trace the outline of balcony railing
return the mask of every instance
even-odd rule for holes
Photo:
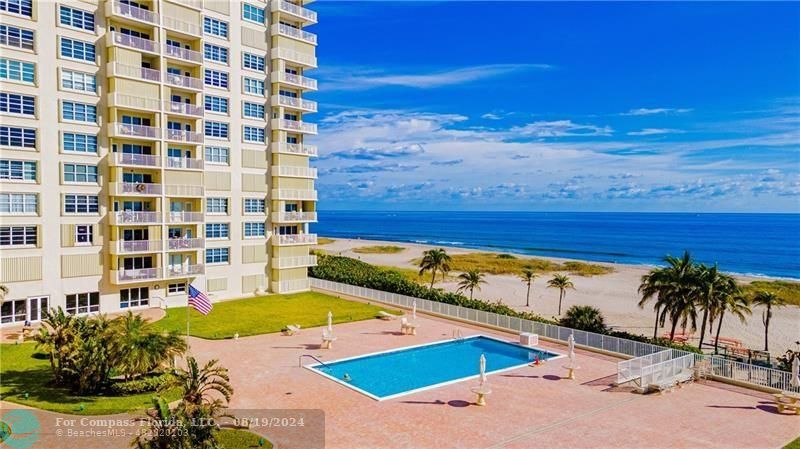
[[[168,250],[187,250],[200,249],[204,248],[205,244],[205,239],[201,238],[177,238],[173,239],[168,239]]]
[[[116,280],[117,283],[126,282],[133,282],[151,280],[159,279],[161,276],[161,269],[157,268],[144,268],[142,269],[127,269],[112,271],[112,278]]]
[[[284,71],[273,71],[271,77],[275,80],[282,83],[288,84],[310,90],[317,90],[317,80],[299,75],[288,73]]]
[[[146,111],[157,111],[159,107],[160,101],[157,99],[141,96],[130,95],[118,93],[113,93],[109,95],[109,106],[114,107],[120,107],[143,110]]]
[[[133,19],[155,25],[158,25],[158,15],[151,11],[117,1],[113,1],[108,3],[107,11],[109,11],[109,15],[116,15]]]
[[[272,49],[273,53],[271,57],[285,60],[308,67],[317,67],[317,62],[316,57],[308,54],[285,48],[278,47]]]
[[[196,264],[194,265],[171,265],[166,267],[166,277],[176,277],[198,275],[204,273],[204,264]]]
[[[110,187],[111,195],[121,196],[124,195],[161,195],[163,191],[163,187],[161,184],[151,183],[142,183],[120,182],[115,183],[111,183]]]
[[[274,235],[273,241],[278,245],[317,245],[317,234],[289,234],[287,235]]]
[[[273,95],[272,101],[282,106],[313,112],[317,112],[317,103],[313,101],[291,96],[283,95]]]
[[[298,132],[303,133],[313,134],[317,134],[317,125],[315,124],[292,120],[286,119],[273,119],[273,127],[279,129]]]
[[[272,200],[310,200],[317,201],[317,193],[315,190],[305,189],[272,189]]]
[[[122,76],[136,79],[159,82],[161,78],[159,71],[147,68],[123,64],[114,62],[108,64],[107,68],[110,76]]]
[[[182,142],[197,143],[203,143],[204,139],[203,133],[190,131],[181,130],[167,129],[166,132],[166,138],[170,140]]]
[[[302,167],[288,166],[279,165],[274,168],[273,176],[292,177],[309,178],[313,179],[317,178],[317,168]]]
[[[272,35],[278,34],[302,41],[313,45],[317,45],[317,37],[315,34],[284,24],[281,23],[272,25]]]
[[[129,166],[152,167],[160,167],[161,163],[159,156],[146,154],[137,154],[113,152],[109,154],[111,165],[120,166]]]
[[[139,211],[116,211],[111,214],[111,225],[130,224],[154,224],[161,223],[161,212]]]
[[[162,240],[134,240],[130,241],[120,240],[115,242],[116,253],[119,254],[141,252],[159,252],[162,248]]]
[[[203,54],[197,51],[192,50],[170,45],[164,44],[164,54],[170,57],[196,63],[202,63],[203,59]]]
[[[153,139],[160,139],[161,135],[161,131],[160,128],[138,125],[128,124],[117,122],[113,122],[109,124],[109,134],[113,137],[131,137]]]
[[[317,146],[305,144],[296,144],[281,142],[277,142],[272,144],[272,151],[276,153],[282,153],[308,156],[313,157],[319,156]]]
[[[291,3],[286,1],[273,1],[271,3],[273,12],[278,11],[289,14],[295,17],[300,18],[310,23],[317,23],[317,14],[316,12]]]
[[[279,269],[303,267],[316,266],[317,264],[317,256],[310,255],[310,256],[282,257],[276,258],[272,258],[272,267]]]
[[[201,170],[204,168],[204,164],[203,160],[187,158],[177,157],[168,157],[166,167],[176,169],[193,169]]]
[[[174,114],[179,114],[186,115],[194,117],[201,117],[204,115],[204,111],[203,107],[196,105],[188,103],[168,101],[164,101],[164,107],[167,112]]]
[[[277,223],[298,222],[313,222],[317,221],[317,212],[272,212],[272,221]]]
[[[177,224],[184,223],[200,223],[204,221],[204,214],[201,212],[192,212],[180,211],[178,212],[172,211],[167,213],[169,223]]]
[[[200,197],[204,195],[204,187],[196,185],[172,185],[168,184],[166,187],[166,195],[170,196],[187,197]]]
[[[172,86],[196,90],[203,90],[203,82],[201,79],[174,74],[169,73],[165,73],[165,79],[166,83]]]
[[[163,16],[163,23],[162,25],[166,28],[182,33],[193,36],[201,36],[202,34],[201,28],[199,24],[191,23],[175,18],[167,16]]]
[[[154,41],[133,36],[127,35],[112,31],[109,34],[109,38],[112,44],[152,53],[158,53],[158,43]]]

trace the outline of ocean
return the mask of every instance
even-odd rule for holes
[[[329,237],[373,239],[481,249],[513,253],[628,264],[659,265],[666,254],[679,255],[688,249],[696,260],[709,264],[718,263],[721,270],[732,273],[760,276],[800,279],[800,214],[705,214],[683,213],[582,213],[560,212],[410,212],[368,211],[320,211],[318,223],[312,229],[320,235]]]

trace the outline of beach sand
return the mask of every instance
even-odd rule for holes
[[[576,290],[568,290],[562,308],[562,314],[570,305],[591,305],[602,311],[608,324],[617,329],[652,336],[655,315],[651,305],[641,309],[637,306],[640,297],[637,291],[641,277],[649,271],[648,266],[610,264],[588,261],[601,265],[612,266],[615,271],[611,274],[589,277],[570,275]],[[486,283],[475,294],[476,298],[492,301],[500,300],[517,310],[534,312],[545,317],[556,317],[558,307],[558,290],[546,288],[546,282],[553,274],[545,273],[535,280],[532,288],[529,308],[525,307],[527,286],[514,275],[486,275]],[[424,251],[435,246],[420,244],[336,238],[333,243],[317,247],[331,254],[355,258],[371,264],[398,267],[415,268],[411,261],[420,257]],[[774,310],[769,332],[770,352],[776,356],[781,355],[789,348],[796,349],[795,342],[800,341],[800,307],[790,306]],[[753,307],[753,313],[744,325],[733,317],[725,317],[720,336],[740,339],[746,347],[761,350],[764,344],[763,308]],[[392,245],[404,247],[404,251],[394,254],[356,254],[351,249],[373,245]],[[444,247],[451,254],[463,254],[489,251],[451,247]],[[449,281],[444,283],[438,282],[436,286],[451,291],[457,290],[457,281]],[[736,276],[741,282],[749,282],[760,278]],[[536,258],[558,261],[570,260],[537,256]],[[659,330],[659,335],[669,331],[668,326]],[[515,255],[521,258],[528,256]]]

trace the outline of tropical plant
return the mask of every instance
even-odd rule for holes
[[[657,268],[652,270],[647,274],[642,276],[638,292],[642,295],[642,299],[638,303],[639,308],[644,308],[647,302],[655,298],[655,306],[654,304],[655,318],[653,337],[654,339],[658,338],[658,328],[663,325],[661,314],[661,309],[665,304],[667,293],[669,286],[666,280],[666,270],[662,268]]]
[[[56,310],[50,309],[45,311],[44,318],[38,334],[34,336],[37,349],[44,351],[47,354],[56,384],[63,382],[63,370],[67,363],[68,358],[70,354],[70,344],[74,337],[77,330],[75,325],[76,317],[65,313],[60,306]]]
[[[420,276],[429,270],[431,273],[431,283],[430,288],[432,291],[434,284],[437,271],[442,273],[444,277],[450,270],[450,263],[451,259],[444,249],[431,249],[424,252],[419,264],[420,269],[419,274]]]
[[[572,305],[566,312],[564,317],[560,319],[560,324],[566,327],[598,333],[605,333],[607,329],[605,324],[605,320],[600,310],[594,307],[586,305],[582,306],[578,305]]]
[[[697,308],[703,311],[698,347],[702,348],[705,337],[706,325],[711,330],[719,305],[725,301],[727,297],[738,293],[738,288],[734,279],[729,276],[719,272],[717,265],[710,267],[703,265],[699,265],[697,269],[697,274],[695,278],[697,285],[695,303]]]
[[[2,302],[8,294],[10,291],[10,290],[6,285],[2,284],[0,284],[0,302]]]
[[[176,332],[160,332],[149,322],[140,315],[130,312],[118,318],[115,323],[115,335],[114,346],[118,358],[116,362],[120,373],[124,375],[126,380],[145,374],[163,366],[172,361],[174,357],[183,354],[187,348],[185,340]]]
[[[719,346],[719,341],[722,325],[726,312],[738,318],[742,323],[746,323],[746,317],[752,313],[749,306],[750,302],[748,298],[740,292],[737,291],[732,294],[722,297],[720,302],[717,307],[718,318],[716,336],[714,346],[714,353],[717,354]]]
[[[459,274],[459,280],[457,293],[461,293],[467,290],[470,292],[470,299],[473,299],[474,288],[480,289],[480,284],[485,284],[485,275],[476,270],[472,270]]]
[[[206,407],[216,410],[223,404],[222,400],[214,395],[223,396],[225,404],[229,401],[233,393],[233,389],[229,382],[228,370],[218,364],[218,360],[214,359],[209,361],[201,369],[194,357],[189,356],[187,360],[187,368],[177,370],[172,381],[168,383],[168,387],[179,387],[182,392],[182,401],[187,409],[194,409]]]
[[[561,315],[562,302],[565,296],[567,289],[575,289],[574,285],[568,276],[560,274],[555,274],[547,283],[547,288],[555,288],[559,289],[559,298],[558,315]]]
[[[144,421],[147,431],[138,432],[132,445],[138,449],[193,449],[192,443],[189,433],[194,427],[181,413],[179,409],[173,411],[165,399],[156,395],[152,400],[153,408],[147,411]]]
[[[526,302],[526,307],[530,307],[530,298],[531,288],[534,281],[537,275],[532,267],[525,267],[522,271],[520,276],[521,281],[527,285]]]
[[[764,306],[765,309],[762,313],[762,321],[765,327],[764,342],[764,351],[769,351],[769,342],[768,338],[770,321],[772,317],[772,308],[785,306],[787,303],[783,298],[771,292],[765,291],[759,291],[753,296],[752,301],[754,305]]]
[[[679,258],[671,256],[665,256],[666,267],[654,269],[647,275],[643,276],[639,289],[643,297],[639,304],[641,308],[652,298],[656,297],[656,303],[654,307],[657,313],[656,326],[663,325],[668,317],[671,323],[670,340],[674,339],[676,329],[679,323],[684,330],[690,325],[692,329],[696,328],[697,311],[695,307],[697,268],[688,250]],[[654,338],[658,337],[656,332]]]

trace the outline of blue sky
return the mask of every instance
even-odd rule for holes
[[[354,2],[321,1],[311,4],[321,22],[309,29],[319,34],[319,68],[307,74],[320,80],[320,91],[313,94],[321,110],[310,118],[319,123],[319,177],[320,209],[455,210],[687,211],[800,212],[800,3],[718,3]]]

